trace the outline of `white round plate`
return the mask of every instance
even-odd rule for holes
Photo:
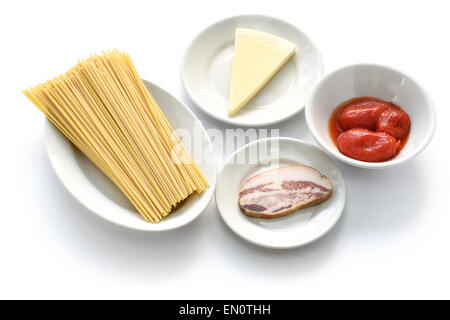
[[[182,128],[192,135],[200,133],[203,151],[197,153],[203,155],[203,159],[197,159],[195,151],[190,153],[211,185],[206,191],[199,195],[194,194],[182,205],[160,222],[156,224],[145,222],[123,193],[86,157],[75,147],[47,119],[45,127],[45,143],[51,163],[57,175],[63,184],[71,194],[92,212],[104,219],[127,228],[145,231],[160,231],[178,228],[190,222],[202,213],[209,202],[214,191],[216,179],[216,163],[213,149],[206,132],[190,109],[165,90],[151,83],[144,80],[145,84],[167,118],[175,129]],[[185,145],[189,151],[189,146]]]
[[[240,237],[254,244],[266,247],[279,249],[299,247],[312,242],[324,235],[334,226],[341,216],[346,201],[346,189],[342,175],[335,163],[320,149],[303,141],[291,138],[271,138],[258,140],[246,145],[238,150],[228,158],[218,175],[215,197],[218,208],[225,223]],[[331,197],[323,203],[302,209],[286,216],[272,219],[265,219],[249,217],[240,210],[238,203],[238,196],[241,184],[248,178],[256,174],[274,167],[279,167],[295,164],[303,164],[315,168],[331,180],[333,189]]]
[[[182,61],[181,70],[181,76],[182,82],[188,94],[195,104],[209,115],[221,121],[235,125],[244,126],[262,126],[279,122],[292,116],[303,109],[311,90],[321,77],[323,73],[323,65],[321,55],[318,49],[306,35],[293,25],[276,18],[258,15],[244,15],[230,18],[220,21],[208,27],[197,36],[189,46]],[[273,34],[292,42],[297,46],[297,51],[291,59],[249,103],[233,117],[228,117],[228,98],[233,56],[235,31],[237,27],[249,28]]]
[[[312,92],[306,105],[305,116],[307,125],[313,137],[326,152],[341,161],[353,166],[369,169],[377,169],[390,168],[407,162],[422,152],[432,139],[436,128],[436,112],[431,98],[424,88],[410,76],[403,72],[388,66],[366,63],[346,66],[336,70],[322,78]],[[337,106],[350,99],[365,96],[370,96],[393,102],[403,108],[408,114],[411,120],[411,128],[407,143],[397,156],[387,161],[381,162],[366,162],[350,158],[341,153],[330,136],[328,123],[331,115]]]

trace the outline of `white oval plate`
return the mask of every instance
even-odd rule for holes
[[[163,231],[178,228],[190,222],[202,213],[212,197],[216,181],[216,163],[213,149],[207,134],[199,121],[188,107],[162,88],[144,80],[145,84],[169,121],[175,129],[182,128],[192,135],[196,133],[201,135],[202,151],[197,154],[204,155],[204,159],[197,159],[195,154],[191,150],[191,154],[210,184],[210,186],[206,191],[199,195],[194,194],[182,205],[160,222],[156,224],[149,223],[144,220],[126,197],[112,181],[105,175],[47,120],[44,133],[46,148],[52,165],[58,177],[69,192],[89,210],[104,219],[127,228],[145,231]]]
[[[181,70],[181,79],[186,91],[195,104],[209,115],[221,121],[235,125],[244,126],[262,126],[279,122],[292,116],[303,109],[311,90],[321,77],[323,73],[323,66],[321,54],[317,48],[305,34],[293,25],[276,18],[258,15],[244,15],[230,18],[220,21],[208,27],[197,36],[189,46],[182,61]],[[229,87],[233,56],[235,31],[236,27],[242,27],[254,29],[276,35],[294,43],[297,47],[297,52],[263,89],[241,110],[234,117],[229,117],[227,112]]]
[[[336,165],[325,153],[315,146],[293,138],[270,138],[255,141],[242,147],[229,157],[218,174],[215,197],[218,208],[225,223],[240,237],[254,244],[265,247],[281,249],[303,246],[316,240],[331,230],[341,216],[346,200],[346,190],[342,174]],[[256,174],[271,168],[289,165],[302,164],[310,166],[318,170],[332,181],[333,192],[331,197],[323,203],[299,210],[287,216],[271,219],[252,218],[244,214],[240,209],[238,203],[238,196],[241,184],[248,178]],[[251,155],[256,156],[256,161],[250,161]],[[278,164],[272,162],[278,159]]]

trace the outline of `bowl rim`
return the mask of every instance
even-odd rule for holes
[[[204,107],[199,101],[194,93],[194,91],[187,80],[186,69],[187,57],[192,48],[198,40],[200,38],[211,29],[218,25],[237,18],[250,18],[271,19],[279,21],[294,29],[305,36],[316,52],[319,59],[320,74],[315,84],[316,85],[324,77],[324,67],[323,56],[319,48],[309,35],[307,34],[294,24],[287,20],[279,18],[274,16],[262,14],[240,14],[236,15],[232,15],[209,24],[196,34],[188,44],[183,53],[180,65],[179,72],[182,87],[196,107],[209,116],[218,121],[235,126],[250,127],[255,127],[254,123],[237,122],[232,119],[222,118],[209,109]],[[294,116],[304,110],[308,99],[307,97],[305,104],[293,112],[283,116],[278,119],[259,123],[257,126],[267,126],[276,124],[284,121]],[[311,96],[312,89],[309,94]]]
[[[154,87],[173,97],[176,101],[182,105],[186,110],[200,126],[204,134],[208,139],[208,147],[212,152],[213,159],[214,173],[212,181],[208,181],[211,185],[207,188],[211,191],[205,190],[209,195],[203,207],[199,209],[197,213],[190,218],[173,226],[156,228],[146,228],[127,224],[110,218],[109,216],[100,214],[95,208],[93,208],[80,197],[71,187],[69,182],[59,168],[51,154],[52,147],[49,138],[53,134],[51,129],[59,131],[46,117],[44,120],[44,143],[46,152],[53,170],[59,180],[70,195],[88,211],[102,220],[107,221],[115,225],[131,230],[146,232],[155,232],[157,233],[177,229],[187,225],[198,218],[206,209],[210,203],[215,192],[215,188],[217,180],[217,173],[218,169],[217,162],[217,157],[210,139],[202,123],[188,106],[169,91],[149,80],[145,78],[141,78],[144,83]],[[71,144],[71,142],[61,133],[67,141],[67,143]],[[149,225],[162,225],[160,224],[146,223]]]
[[[410,160],[422,152],[430,142],[436,130],[436,112],[434,104],[429,94],[419,82],[408,74],[393,67],[376,63],[359,63],[355,64],[350,64],[332,71],[323,77],[316,85],[313,89],[309,97],[305,107],[305,117],[307,125],[315,141],[329,154],[341,161],[352,166],[370,169],[379,169],[397,166]],[[387,70],[401,75],[405,77],[410,81],[416,84],[423,94],[426,100],[427,100],[426,107],[430,112],[429,127],[422,143],[404,157],[400,158],[395,157],[390,160],[382,162],[367,162],[354,159],[348,157],[331,147],[321,137],[317,131],[312,118],[312,103],[321,87],[321,86],[333,76],[341,72],[356,67],[368,67]]]

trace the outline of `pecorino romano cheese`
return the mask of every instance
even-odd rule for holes
[[[229,115],[233,116],[249,102],[265,85],[285,64],[296,52],[296,46],[292,43],[286,40],[270,34],[254,30],[241,28],[237,28],[235,35],[235,50],[232,71],[229,100]]]

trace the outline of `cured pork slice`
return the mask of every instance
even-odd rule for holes
[[[268,219],[283,216],[291,213],[299,209],[323,202],[331,196],[332,190],[332,186],[331,181],[317,170],[311,167],[303,165],[295,165],[267,170],[248,179],[242,184],[239,195],[239,205],[242,211],[249,216]]]

